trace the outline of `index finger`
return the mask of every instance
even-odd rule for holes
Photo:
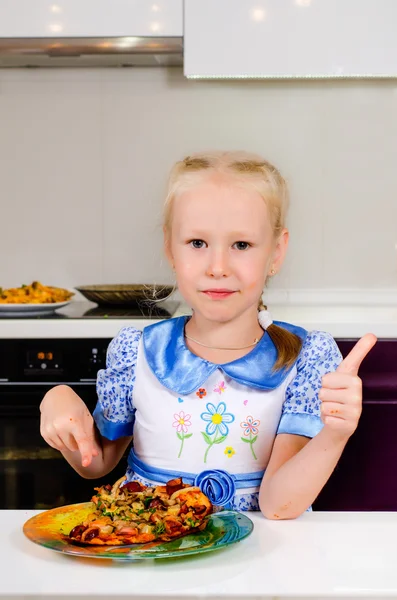
[[[365,334],[355,345],[336,370],[336,372],[349,374],[353,375],[357,375],[360,366],[363,360],[378,340],[374,334]]]
[[[73,434],[77,445],[81,455],[82,461],[82,466],[86,467],[90,465],[92,460],[93,452],[95,450],[95,446],[94,439],[93,435],[87,435],[83,428],[79,425],[77,426]]]

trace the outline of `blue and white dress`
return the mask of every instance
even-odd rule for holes
[[[94,419],[101,434],[111,440],[133,435],[133,445],[128,458],[127,480],[140,480],[147,485],[162,484],[172,478],[182,476],[184,482],[200,486],[215,504],[238,510],[258,510],[258,492],[260,483],[269,460],[275,437],[279,433],[290,433],[312,438],[322,429],[318,395],[323,375],[336,369],[342,358],[336,343],[329,334],[317,331],[309,332],[288,323],[274,322],[299,336],[303,343],[298,359],[291,368],[273,371],[278,352],[266,331],[258,344],[244,357],[222,365],[214,364],[193,354],[185,344],[184,329],[188,317],[179,317],[152,324],[141,331],[131,327],[125,327],[109,345],[107,356],[107,368],[98,372],[97,384],[98,402],[94,412]]]

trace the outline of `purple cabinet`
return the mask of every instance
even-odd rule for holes
[[[333,474],[313,505],[314,510],[397,511],[397,340],[379,340],[363,362],[359,374],[363,381],[363,412],[357,429],[349,441],[341,458]],[[336,340],[344,357],[346,356],[357,340]]]

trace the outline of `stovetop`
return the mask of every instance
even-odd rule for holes
[[[93,303],[85,301],[73,301],[68,305],[49,314],[37,315],[29,315],[29,313],[22,317],[20,313],[18,316],[13,317],[11,312],[6,315],[7,320],[13,319],[46,320],[55,320],[98,319],[164,319],[171,318],[179,306],[178,302],[166,300],[160,303],[144,302],[131,306],[99,306]]]

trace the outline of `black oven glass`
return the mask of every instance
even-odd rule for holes
[[[67,383],[82,397],[92,412],[96,403],[95,377],[97,371],[105,365],[106,348],[110,340],[58,340],[0,340],[0,509],[46,509],[67,504],[89,500],[96,486],[113,482],[123,475],[126,469],[126,455],[112,472],[100,479],[84,479],[73,470],[59,452],[48,446],[40,435],[40,420],[39,405],[46,391],[56,384]]]

